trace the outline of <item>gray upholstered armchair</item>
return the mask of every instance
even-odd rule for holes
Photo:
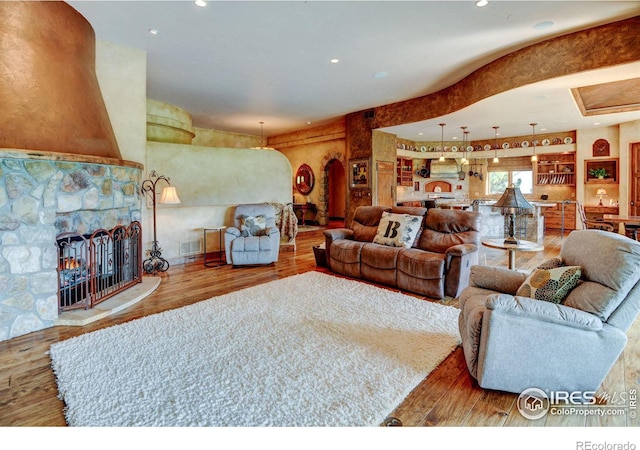
[[[483,388],[519,393],[531,387],[552,391],[596,391],[625,347],[627,340],[626,332],[636,318],[640,309],[640,243],[618,234],[599,230],[576,230],[568,236],[561,249],[560,258],[548,261],[546,269],[556,266],[579,266],[581,274],[578,283],[559,304],[518,295],[525,279],[532,280],[534,276],[496,267],[474,266],[471,270],[471,283],[459,296],[460,306],[459,327],[466,361],[471,374]],[[548,279],[540,277],[538,286],[547,286]]]
[[[245,265],[270,264],[278,260],[280,241],[280,232],[276,226],[275,209],[273,205],[266,203],[262,204],[249,204],[236,206],[233,215],[234,225],[226,229],[225,236],[225,250],[227,263],[234,266]]]

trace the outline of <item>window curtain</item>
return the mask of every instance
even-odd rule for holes
[[[523,156],[521,157],[502,157],[498,163],[493,163],[491,159],[488,159],[487,171],[492,172],[519,171],[517,170],[532,170],[533,168],[530,156]]]

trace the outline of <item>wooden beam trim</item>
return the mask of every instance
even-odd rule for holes
[[[394,126],[433,118],[459,110],[481,100],[505,91],[544,80],[580,72],[633,62],[640,60],[640,46],[636,44],[640,39],[640,15],[632,18],[550,39],[530,46],[499,58],[475,71],[460,81],[440,91],[420,97],[375,108],[375,128]]]
[[[308,138],[300,139],[277,143],[269,141],[268,144],[275,147],[280,148],[284,148],[296,146],[314,144],[338,140],[344,140],[346,134],[343,130],[343,132],[335,133],[327,135],[321,136],[316,136]]]

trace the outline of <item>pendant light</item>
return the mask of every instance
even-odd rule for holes
[[[250,147],[253,149],[273,150],[275,150],[275,149],[270,147],[266,147],[265,144],[263,134],[263,129],[264,121],[259,121],[260,127],[260,146],[256,147]]]
[[[440,163],[445,161],[444,150],[444,126],[447,124],[443,123],[440,123],[439,126],[441,126],[441,154],[439,158]]]
[[[466,139],[468,132],[467,130],[466,132],[467,127],[465,126],[461,126],[463,127],[459,127],[463,130],[463,142],[462,146],[463,150],[463,156],[461,160],[461,165],[467,164],[468,162],[466,156],[467,155],[466,148],[467,144]]]
[[[531,161],[534,162],[538,161],[538,158],[536,154],[536,147],[535,130],[535,126],[538,124],[536,123],[532,123],[530,124],[532,127],[532,140],[533,150],[533,154],[531,157]]]
[[[469,131],[466,131],[464,132],[465,136],[465,141],[467,146],[467,150],[470,148],[468,147],[473,147],[470,145],[471,141],[469,139]],[[469,164],[469,160],[467,158],[467,164]],[[473,148],[471,148],[471,151],[473,151]]]
[[[498,163],[499,161],[499,159],[497,153],[498,146],[497,142],[497,138],[499,126],[494,126],[493,129],[495,130],[494,145],[494,154],[493,163]]]

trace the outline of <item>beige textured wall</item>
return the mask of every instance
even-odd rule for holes
[[[146,53],[140,50],[121,46],[105,41],[97,40],[96,45],[96,74],[115,136],[123,159],[140,163],[145,162],[146,133]]]
[[[210,147],[231,148],[249,148],[261,146],[261,141],[260,136],[254,136],[215,130],[195,127],[195,136],[191,143],[194,145]]]
[[[326,163],[326,156],[335,152],[345,151],[343,143],[332,141],[313,144],[312,149],[304,145],[286,148],[280,152],[290,161],[292,169],[292,174],[290,182],[292,187],[290,190],[289,201],[295,201],[295,203],[302,203],[307,201],[307,197],[312,203],[319,204],[321,187],[320,188],[321,176],[324,170],[324,163]],[[313,189],[309,195],[305,196],[299,193],[293,186],[296,173],[298,169],[302,164],[307,164],[312,168],[315,179],[315,184]]]
[[[181,251],[181,244],[201,241],[203,237],[203,227],[232,224],[232,207],[238,204],[270,202],[290,203],[292,169],[286,157],[274,150],[237,149],[204,147],[191,145],[147,142],[147,172],[154,170],[167,177],[176,188],[182,203],[178,205],[157,205],[157,237],[164,255],[171,263],[182,262],[186,256]],[[143,249],[150,248],[152,238],[146,235]],[[146,210],[149,216],[152,212],[147,202]],[[165,186],[164,182],[159,182],[158,190]],[[151,228],[152,222],[148,222],[147,227]]]

